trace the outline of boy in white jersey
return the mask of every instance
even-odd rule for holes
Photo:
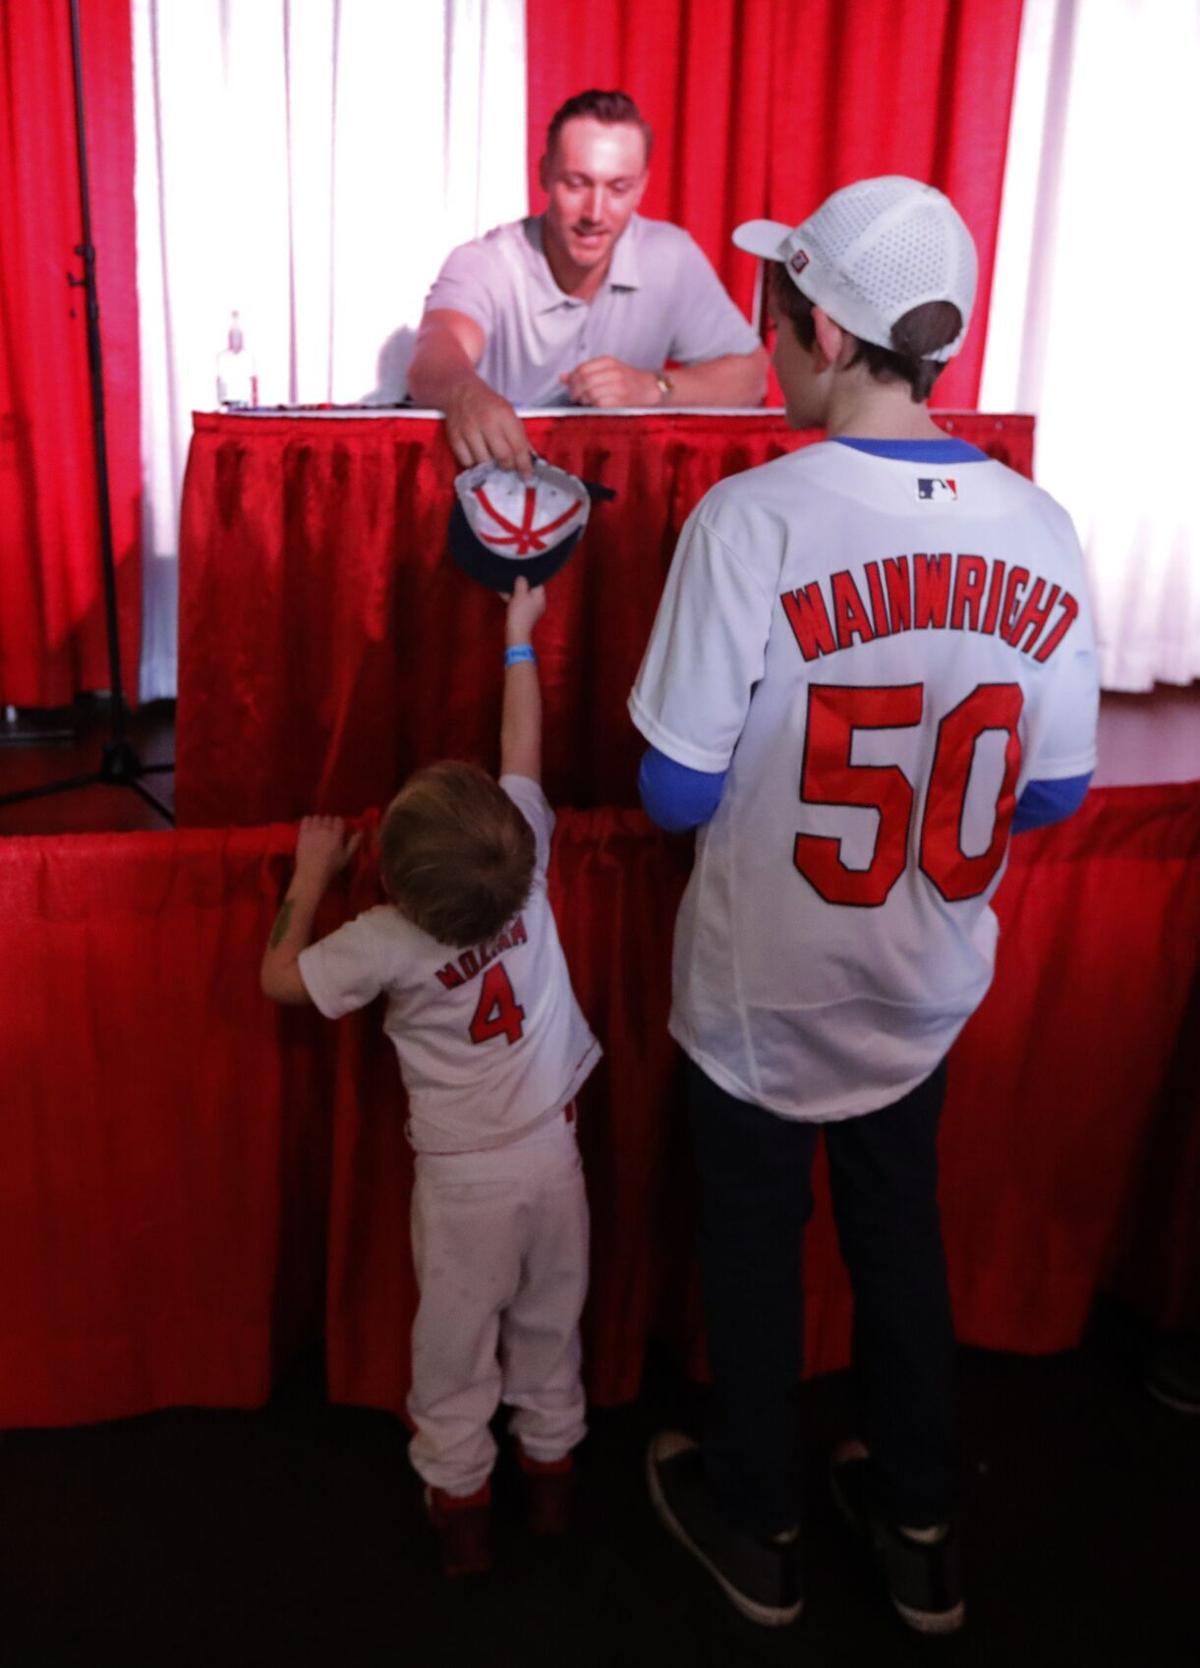
[[[1093,764],[1098,691],[1080,551],[1066,512],[1027,481],[936,428],[924,404],[940,368],[962,343],[974,296],[976,267],[971,234],[941,192],[894,176],[840,190],[797,229],[762,221],[739,228],[734,241],[767,259],[777,372],[792,427],[823,426],[828,440],[717,484],[696,507],[683,532],[629,709],[649,744],[640,780],[646,809],[668,828],[703,826],[676,929],[671,1030],[687,1055],[689,1102],[701,1187],[701,1268],[714,1404],[702,1448],[675,1432],[655,1438],[648,1460],[650,1491],[665,1522],[749,1617],[777,1626],[802,1609],[798,1419],[800,1250],[817,1129],[824,1129],[839,1238],[855,1292],[854,1357],[864,1437],[834,1455],[834,1492],[844,1516],[871,1540],[899,1614],[921,1632],[952,1632],[965,1616],[953,1523],[953,1333],[937,1204],[936,1135],[948,1048],[990,984],[997,927],[988,903],[1002,875],[1010,832],[1068,815],[1082,799]]]
[[[409,1104],[408,1136],[416,1152],[411,1229],[420,1300],[413,1328],[410,1459],[423,1480],[447,1575],[481,1572],[490,1564],[490,1477],[497,1450],[488,1425],[501,1399],[510,1405],[534,1531],[553,1533],[566,1527],[573,1449],[585,1434],[579,1331],[588,1273],[588,1214],[575,1130],[574,1097],[601,1053],[574,997],[545,887],[553,816],[540,785],[541,703],[531,632],[544,607],[544,591],[519,578],[507,608],[500,783],[473,765],[446,762],[415,773],[389,807],[380,830],[381,870],[388,899],[317,943],[309,944],[319,898],[358,845],[336,817],[309,817],[301,823],[293,878],[263,960],[263,989],[281,1002],[313,1002],[326,1017],[337,1018],[387,993],[385,1029],[396,1049]]]

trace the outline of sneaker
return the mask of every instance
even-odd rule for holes
[[[785,1541],[762,1539],[726,1520],[717,1507],[704,1474],[699,1445],[679,1432],[665,1432],[652,1439],[647,1455],[647,1474],[651,1500],[668,1530],[711,1574],[738,1611],[761,1626],[784,1626],[794,1621],[803,1609],[800,1540],[798,1529]]]
[[[468,1496],[454,1496],[438,1488],[426,1487],[424,1494],[426,1510],[438,1540],[443,1573],[448,1577],[485,1573],[491,1568],[491,1506],[490,1483],[485,1482],[481,1489]]]
[[[543,1462],[528,1456],[518,1442],[517,1459],[523,1484],[529,1528],[537,1536],[561,1535],[570,1528],[575,1487],[575,1474],[572,1454],[568,1453],[556,1461]]]
[[[862,1442],[847,1442],[833,1454],[830,1473],[834,1502],[845,1521],[858,1536],[870,1543],[885,1580],[893,1605],[907,1625],[922,1634],[949,1634],[962,1626],[965,1615],[959,1552],[953,1528],[934,1542],[917,1541],[883,1518],[876,1505],[873,1463]]]
[[[1186,1334],[1163,1341],[1151,1357],[1146,1369],[1145,1386],[1154,1397],[1177,1412],[1192,1415],[1200,1414],[1200,1336]]]

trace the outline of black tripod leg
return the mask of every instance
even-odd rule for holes
[[[173,810],[169,809],[158,797],[151,792],[138,780],[133,780],[125,784],[139,794],[141,798],[153,808],[174,828],[176,819]],[[165,766],[163,767],[147,767],[151,769],[168,769],[173,767]]]
[[[62,780],[41,786],[21,790],[0,796],[0,807],[79,788],[94,786],[104,781],[102,776],[96,773]]]
[[[140,784],[139,778],[148,772],[173,770],[173,764],[143,765],[126,736],[126,706],[122,679],[107,451],[103,376],[95,254],[92,236],[80,30],[79,0],[69,0],[74,98],[82,240],[74,250],[83,259],[83,278],[68,275],[68,284],[85,290],[89,373],[92,401],[94,446],[101,561],[109,669],[111,739],[104,750],[99,772],[1,796],[0,806],[98,784],[131,787],[173,826],[175,814]]]

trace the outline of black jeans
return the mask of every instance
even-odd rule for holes
[[[919,1527],[944,1522],[950,1516],[953,1478],[955,1346],[937,1199],[936,1135],[945,1086],[944,1064],[907,1096],[878,1112],[822,1125],[794,1121],[734,1098],[687,1061],[688,1098],[701,1192],[700,1249],[703,1304],[714,1396],[704,1447],[706,1471],[726,1514],[759,1534],[777,1533],[799,1521],[802,1449],[798,1406],[803,1332],[801,1253],[803,1230],[812,1209],[810,1173],[818,1132],[825,1132],[837,1232],[854,1293],[853,1353],[863,1438],[876,1461],[881,1509],[894,1522]]]

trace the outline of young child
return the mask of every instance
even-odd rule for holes
[[[501,1399],[509,1406],[535,1532],[556,1532],[567,1525],[573,1449],[585,1433],[578,1324],[588,1281],[588,1214],[575,1128],[574,1097],[601,1054],[575,999],[547,896],[545,879],[554,818],[540,785],[541,701],[531,631],[544,610],[544,591],[519,578],[507,607],[500,783],[475,766],[447,761],[414,773],[385,813],[380,833],[382,878],[388,899],[315,944],[309,943],[319,898],[358,846],[335,817],[308,817],[301,823],[293,877],[262,962],[262,989],[279,1002],[312,1003],[335,1019],[387,993],[385,1029],[396,1049],[409,1105],[408,1135],[416,1153],[411,1232],[420,1299],[413,1330],[410,1458],[426,1486],[426,1504],[449,1576],[481,1571],[490,1564],[490,1477],[497,1450],[488,1425]]]
[[[833,1456],[837,1505],[877,1558],[898,1614],[919,1632],[953,1632],[966,1614],[955,1535],[954,1336],[938,1210],[936,1141],[948,1050],[991,980],[998,924],[988,905],[1002,877],[1010,833],[1069,815],[1082,800],[1095,759],[1097,675],[1081,553],[1067,513],[1031,483],[939,429],[926,407],[937,373],[963,342],[974,297],[977,258],[968,228],[940,191],[893,175],[844,187],[798,227],[758,221],[739,228],[734,242],[766,259],[778,376],[792,427],[823,427],[827,439],[717,484],[684,528],[629,707],[650,748],[642,767],[643,803],[667,827],[703,826],[676,928],[671,1032],[683,1047],[701,1192],[701,1284],[715,1404],[702,1446],[667,1432],[650,1447],[649,1486],[661,1517],[745,1614],[766,1625],[790,1623],[801,1611],[800,1255],[817,1133],[823,1130],[837,1227],[852,1286],[861,1437]]]

